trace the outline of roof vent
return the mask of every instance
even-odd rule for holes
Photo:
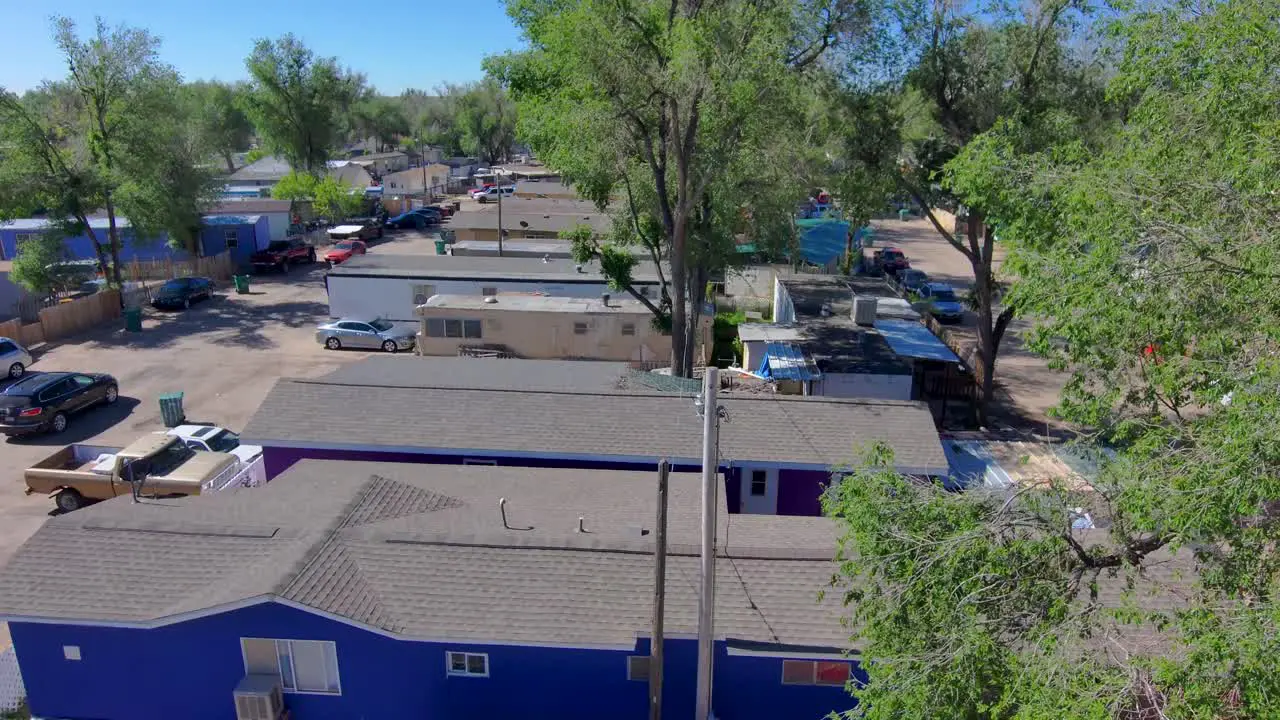
[[[579,516],[578,520],[578,524],[576,532],[584,534],[590,532],[585,529],[584,519],[585,520],[583,516]]]
[[[855,296],[853,310],[853,320],[857,325],[867,327],[874,326],[876,320],[878,299],[873,296]]]
[[[609,293],[602,293],[601,297],[603,305],[606,307],[609,307],[611,296]]]
[[[577,272],[579,273],[583,273],[584,271],[583,265],[579,264],[578,263],[575,267]]]
[[[549,254],[544,254],[543,258],[542,259],[543,263],[548,263],[550,262],[550,258]]]
[[[483,300],[484,304],[496,304],[498,301],[497,297],[493,296],[485,296]]]

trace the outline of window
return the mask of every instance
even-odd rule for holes
[[[633,681],[648,681],[650,676],[650,656],[629,656],[627,667],[627,679]]]
[[[458,652],[448,652],[447,657],[447,675],[454,676],[488,677],[489,673],[487,654],[477,654]]]
[[[463,336],[466,338],[478,339],[482,337],[482,323],[477,320],[465,320],[463,323]]]
[[[427,320],[427,337],[444,337],[444,319],[431,318]]]
[[[427,337],[438,337],[477,339],[482,338],[482,322],[477,320],[443,319],[431,318],[427,320]]]
[[[226,229],[224,233],[225,244],[228,249],[237,248],[238,246],[238,230],[234,229]]]
[[[498,292],[496,287],[482,287],[482,296],[497,296]]]
[[[464,457],[463,465],[469,465],[496,466],[496,460],[495,460],[465,458]]]
[[[446,337],[459,338],[463,336],[463,322],[460,320],[444,320],[445,335]]]
[[[415,306],[422,305],[426,303],[436,292],[434,285],[428,284],[418,284],[412,286],[413,298],[413,302]]]
[[[843,686],[848,682],[850,675],[850,666],[848,662],[828,661],[784,660],[782,683],[787,684]]]
[[[19,250],[24,243],[38,237],[38,233],[15,233],[15,248]]]
[[[94,384],[94,379],[84,375],[78,375],[73,377],[73,380],[78,388],[86,388]]]
[[[650,286],[644,285],[645,286],[640,286],[639,291],[641,296],[647,298],[651,297],[652,289]]]
[[[621,334],[624,336],[634,336],[636,333],[636,328],[635,324],[631,323],[624,323],[621,327]]]
[[[0,340],[0,356],[17,351],[16,345],[10,341],[6,340]]]
[[[584,322],[574,322],[574,335],[583,335],[587,334],[588,330],[588,324]]]
[[[81,651],[80,646],[72,645],[64,645],[63,648],[64,659],[71,661],[81,661]]]
[[[335,643],[328,641],[253,639],[241,639],[246,673],[270,674],[280,678],[281,687],[287,692],[331,694],[341,694]]]
[[[767,471],[761,470],[753,470],[750,483],[750,495],[757,497],[766,495],[767,487]]]

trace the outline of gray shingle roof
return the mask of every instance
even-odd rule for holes
[[[159,621],[175,614],[263,596],[275,596],[406,636],[432,639],[598,645],[630,644],[650,627],[656,474],[497,467],[386,464],[306,460],[263,487],[171,500],[112,500],[48,521],[0,572],[0,614],[72,620]],[[836,536],[833,522],[819,518],[728,516],[721,499],[716,635],[748,642],[836,647],[845,643],[836,600],[819,602],[819,593],[831,577]],[[671,475],[666,631],[689,635],[696,630],[698,479],[691,474]],[[497,499],[506,498],[510,530],[502,526]],[[587,533],[576,532],[581,516]]]
[[[237,170],[227,178],[230,183],[259,180],[278,180],[292,172],[292,167],[284,158],[277,156],[265,156]]]
[[[598,390],[603,371],[580,390],[560,391],[555,386],[566,366],[550,369],[529,389],[515,389],[525,365],[539,361],[519,360],[506,365],[493,365],[496,381],[463,388],[448,380],[433,381],[427,363],[422,376],[410,385],[403,376],[364,384],[345,379],[279,380],[242,433],[248,443],[284,447],[296,445],[435,451],[476,455],[512,453],[551,457],[585,456],[616,460],[669,458],[698,463],[701,456],[701,422],[689,397],[632,389]],[[947,475],[948,464],[926,405],[913,402],[780,397],[769,395],[727,395],[722,401],[730,421],[721,425],[720,454],[724,462],[756,461],[829,468],[855,462],[859,447],[881,440],[893,448],[897,467],[907,473]],[[316,422],[316,418],[361,417],[360,423]],[[420,358],[401,358],[404,363],[428,362]]]

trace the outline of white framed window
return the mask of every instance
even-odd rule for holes
[[[246,673],[270,674],[278,677],[284,692],[291,693],[324,694],[341,695],[341,687],[336,652],[336,643],[329,641],[241,638]]]
[[[23,244],[38,237],[38,233],[15,233],[15,248],[20,249]]]
[[[753,470],[751,475],[750,488],[750,496],[761,497],[767,494],[767,481],[768,473],[764,470]]]
[[[62,649],[63,649],[64,660],[75,661],[80,661],[82,657],[81,654],[81,650],[80,646],[74,645],[64,645]]]
[[[648,681],[650,678],[650,662],[651,658],[648,656],[629,656],[627,659],[627,679],[631,681]]]
[[[782,683],[794,685],[818,685],[843,687],[850,679],[850,664],[846,662],[833,661],[783,660]]]
[[[587,334],[588,330],[588,324],[584,322],[574,322],[574,335],[583,335]]]
[[[238,248],[238,229],[225,229],[224,234],[225,244],[227,249]]]
[[[621,334],[624,336],[634,336],[636,333],[636,327],[634,323],[624,323],[621,327]]]
[[[484,654],[457,652],[446,652],[447,675],[452,676],[477,677],[489,677],[488,655]]]

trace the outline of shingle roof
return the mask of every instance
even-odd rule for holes
[[[292,171],[292,167],[284,158],[277,156],[265,156],[235,171],[227,179],[230,183],[259,180],[278,180],[286,176]]]
[[[632,385],[620,390],[600,390],[597,376],[587,385],[561,392],[540,384],[537,389],[512,390],[530,359],[483,367],[508,376],[478,387],[462,388],[433,371],[427,358],[399,358],[403,363],[421,363],[422,375],[408,386],[405,374],[360,385],[344,378],[288,379],[277,381],[243,432],[246,442],[281,447],[296,445],[400,449],[484,455],[509,453],[551,457],[580,456],[622,460],[669,458],[698,463],[701,456],[701,422],[690,397],[647,391]],[[722,400],[730,419],[721,425],[720,454],[723,462],[754,461],[825,468],[855,462],[859,446],[882,440],[894,450],[897,467],[907,473],[946,475],[948,464],[926,405],[914,402],[727,395]],[[362,417],[361,423],[315,422],[315,417]]]
[[[180,613],[263,596],[278,597],[392,632],[416,638],[593,645],[629,645],[650,627],[656,474],[497,467],[380,464],[306,460],[263,487],[169,500],[112,500],[48,521],[0,572],[0,614],[84,621],[155,622]],[[831,577],[836,537],[833,522],[819,518],[729,516],[720,501],[716,635],[748,642],[835,647],[844,645],[837,598],[819,603],[819,593]],[[676,473],[671,476],[666,632],[689,635],[695,631],[699,525],[697,476]],[[498,499],[505,497],[509,529],[503,528]],[[587,533],[577,532],[579,516]]]

